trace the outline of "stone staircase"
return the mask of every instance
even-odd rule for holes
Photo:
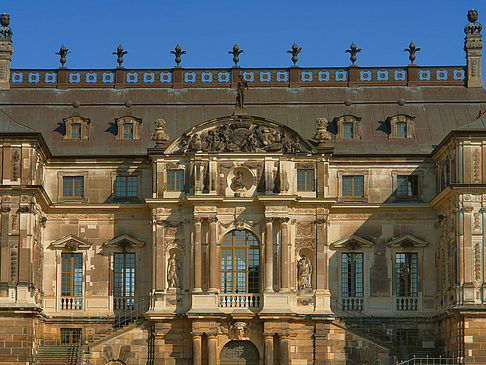
[[[40,365],[81,365],[81,361],[78,357],[79,353],[79,345],[58,345],[50,346],[46,345],[44,346],[39,346],[35,360],[33,364]]]

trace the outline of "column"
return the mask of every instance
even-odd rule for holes
[[[273,334],[265,333],[264,334],[264,360],[265,360],[264,364],[267,365],[274,365],[274,343]]]
[[[289,262],[289,246],[290,242],[289,235],[289,218],[281,218],[281,278],[281,292],[289,292],[289,275],[290,271]]]
[[[215,334],[208,334],[208,364],[217,364],[217,335]]]
[[[328,290],[328,280],[327,269],[328,271],[327,252],[328,249],[327,244],[327,223],[326,219],[316,219],[317,233],[317,250],[315,263],[316,269],[315,268],[316,282],[315,280],[317,290]]]
[[[201,241],[201,232],[202,218],[194,218],[194,238],[193,236],[194,242],[194,285],[193,292],[201,292],[202,290],[201,282],[202,274],[202,264]]]
[[[202,361],[202,346],[201,348],[202,340],[202,336],[200,333],[196,333],[192,332],[192,342],[193,350],[193,365],[201,365]]]
[[[209,241],[209,291],[216,293],[218,292],[218,271],[219,265],[217,251],[217,224],[218,218],[214,217],[209,218],[210,225],[209,236],[210,234]]]
[[[273,292],[273,218],[265,218],[265,228],[266,226],[265,235],[266,239],[265,250],[265,292]]]
[[[286,365],[290,364],[290,357],[289,338],[289,334],[285,333],[286,334],[279,334],[280,342],[281,363],[282,365]]]

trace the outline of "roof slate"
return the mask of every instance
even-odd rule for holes
[[[0,127],[5,131],[40,131],[54,156],[125,155],[146,155],[147,148],[155,146],[150,137],[154,130],[154,120],[160,118],[166,119],[168,136],[173,140],[192,127],[206,120],[232,114],[234,108],[235,90],[220,88],[196,89],[71,89],[24,89],[18,88],[0,93]],[[311,138],[315,131],[315,120],[323,116],[329,121],[344,114],[353,114],[361,117],[360,126],[361,140],[333,140],[336,154],[429,154],[451,130],[462,128],[486,128],[484,116],[478,120],[479,126],[465,127],[477,119],[479,110],[486,110],[486,90],[451,86],[396,87],[395,86],[350,88],[344,87],[312,88],[253,88],[246,92],[246,107],[249,114],[270,119],[289,126],[305,138]],[[406,140],[390,140],[383,127],[384,120],[399,113],[405,113],[415,117],[415,138]],[[65,118],[76,114],[91,119],[89,141],[64,140],[59,128]],[[117,118],[129,114],[142,119],[141,130],[141,140],[116,140],[109,127]],[[407,103],[401,107],[396,101],[402,97]],[[82,105],[78,108],[73,108],[72,103],[76,100]],[[349,107],[343,103],[346,99],[353,101]],[[130,109],[124,105],[126,101],[133,103]]]

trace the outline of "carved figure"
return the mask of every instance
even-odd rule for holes
[[[246,322],[236,322],[231,326],[230,331],[230,337],[235,340],[247,340],[249,337],[249,333],[248,335],[249,330],[248,325]]]
[[[481,24],[477,22],[478,18],[478,14],[477,10],[473,9],[472,9],[468,11],[468,19],[469,23],[465,27],[464,31],[466,35],[473,34],[480,34],[482,29],[482,25]]]
[[[156,119],[155,124],[155,131],[151,138],[154,142],[155,141],[157,145],[162,144],[169,139],[169,137],[165,130],[166,123],[164,119]]]
[[[239,76],[239,80],[237,86],[236,109],[237,108],[242,109],[244,109],[244,102],[245,94],[244,96],[245,90],[246,89],[248,89],[248,84],[241,74]]]
[[[168,284],[169,288],[180,288],[179,277],[180,263],[175,254],[172,254],[168,261],[167,276]]]
[[[0,25],[1,23],[0,30],[0,38],[2,38],[10,40],[13,34],[12,30],[9,26],[10,21],[10,17],[8,14],[4,13],[0,16]]]
[[[303,254],[301,258],[298,262],[298,286],[299,290],[312,288],[311,287],[311,282],[312,268],[310,262],[310,260],[304,255]]]
[[[234,177],[232,179],[232,186],[233,190],[237,191],[238,190],[243,190],[246,188],[244,180],[243,173],[241,170],[237,170]]]

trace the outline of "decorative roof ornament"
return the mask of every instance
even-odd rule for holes
[[[169,136],[165,130],[166,122],[164,119],[156,119],[155,124],[155,131],[151,138],[156,144],[158,146],[162,146],[168,139],[169,141]]]
[[[180,44],[177,44],[177,45],[173,51],[170,51],[170,53],[175,55],[175,61],[178,67],[181,62],[181,55],[186,54],[186,51],[181,48]]]
[[[415,53],[421,50],[421,48],[417,48],[414,42],[412,40],[408,48],[407,48],[403,50],[409,52],[409,59],[412,64],[413,64],[416,59],[416,57]]]
[[[235,64],[235,66],[238,66],[239,59],[239,55],[245,51],[240,49],[236,42],[235,45],[233,47],[232,51],[228,51],[228,54],[232,54],[233,56],[233,61]]]
[[[298,54],[302,51],[302,47],[298,47],[298,46],[295,41],[294,44],[292,46],[291,50],[287,50],[287,53],[293,54],[291,60],[295,66],[298,61]]]
[[[123,47],[120,43],[116,51],[112,53],[114,54],[112,55],[117,55],[117,61],[119,65],[118,67],[122,67],[123,60],[123,56],[127,54],[128,52],[123,50],[125,49]]]
[[[55,53],[55,54],[60,56],[60,58],[61,68],[65,68],[66,58],[67,54],[68,54],[72,53],[66,48],[64,44],[62,44],[62,45],[58,52]]]
[[[329,131],[327,131],[327,128],[328,122],[326,118],[317,118],[316,121],[316,131],[313,136],[313,140],[317,141],[320,148],[322,145],[322,147],[327,146],[327,141],[331,139],[331,135]]]
[[[1,23],[0,30],[0,39],[2,38],[4,39],[11,40],[13,33],[10,27],[9,26],[10,21],[10,17],[7,13],[3,13],[0,17],[0,25]]]
[[[478,14],[477,10],[473,9],[472,9],[468,11],[468,19],[469,23],[465,27],[464,31],[466,35],[472,34],[480,34],[482,29],[482,25],[481,24],[477,22],[478,18]]]
[[[350,53],[350,61],[351,59],[353,66],[357,60],[357,53],[361,52],[362,50],[361,48],[357,48],[357,45],[354,43],[356,42],[352,42],[350,49],[345,50],[346,53]]]

